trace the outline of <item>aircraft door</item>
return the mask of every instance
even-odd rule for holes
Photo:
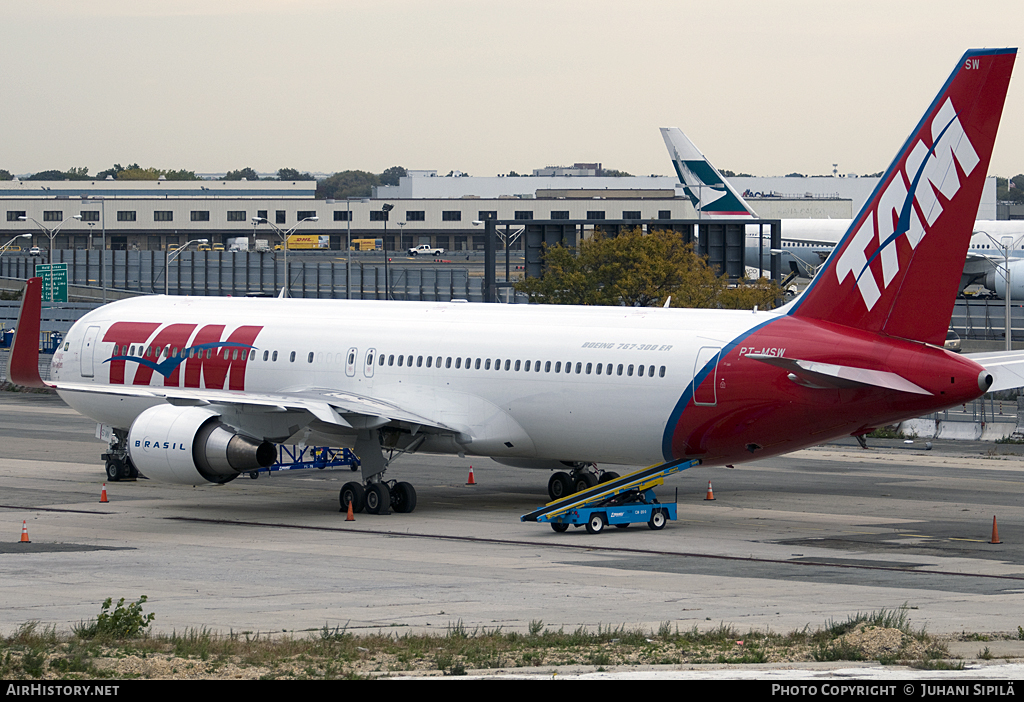
[[[372,379],[374,371],[374,362],[376,351],[372,348],[367,350],[364,360],[364,376]]]
[[[348,350],[346,357],[346,375],[349,377],[354,377],[356,367],[358,352],[357,348],[353,347]]]
[[[700,347],[694,367],[693,392],[693,401],[695,405],[713,406],[717,404],[717,368],[721,347]],[[697,377],[706,366],[710,366],[706,376],[702,378]]]
[[[83,343],[80,355],[80,376],[90,378],[94,376],[93,366],[94,360],[94,352],[97,345],[97,339],[100,328],[99,326],[90,326],[87,329],[83,339]]]

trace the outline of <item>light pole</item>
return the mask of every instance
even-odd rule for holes
[[[1010,252],[1024,237],[1019,237],[1016,241],[1010,236],[1004,236],[998,241],[985,231],[975,232],[981,233],[991,240],[996,247],[1002,250],[1004,258],[1004,264],[1003,268],[1005,281],[1004,310],[1004,329],[1006,340],[1006,351],[1012,350],[1011,305],[1011,272],[1009,264],[1010,260]]]
[[[24,233],[26,234],[17,235],[12,238],[0,248],[0,257],[13,245],[16,240],[27,238],[31,239],[32,234],[28,233]]]
[[[700,183],[693,185],[684,183],[684,186],[688,188],[697,188],[697,202],[695,206],[698,215],[698,219],[701,219],[704,205],[702,197],[704,188],[719,191],[725,191],[724,185],[720,184],[710,184]]]
[[[360,197],[346,197],[347,211],[347,244],[346,267],[346,299],[351,299],[351,285],[350,281],[351,277],[351,223],[352,219],[351,212],[351,200],[358,200],[364,203],[369,203],[369,199]],[[362,266],[361,268],[361,276],[362,274]]]
[[[169,263],[173,260],[190,245],[194,243],[203,244],[208,243],[208,239],[203,238],[189,241],[169,252],[165,259],[164,277],[165,279],[165,295],[169,295]],[[179,289],[180,287],[180,273],[179,275]]]
[[[99,196],[81,195],[83,202],[89,200],[99,200],[101,207],[101,245],[100,260],[99,283],[102,289],[103,299],[103,304],[107,303],[107,293],[105,285],[105,259],[106,243],[105,220],[105,196]],[[90,252],[91,250],[91,241],[90,243]]]
[[[50,294],[49,299],[52,304],[53,300],[53,284],[54,272],[52,266],[54,265],[53,260],[53,248],[55,236],[63,225],[72,219],[77,220],[81,220],[81,214],[66,218],[51,230],[34,218],[22,215],[17,218],[21,221],[32,221],[44,231],[48,237],[50,242],[48,264],[50,268]]]
[[[255,235],[255,225],[265,223],[271,226],[281,238],[284,249],[284,262],[285,276],[284,285],[282,289],[282,297],[288,297],[289,281],[288,258],[288,238],[297,228],[301,223],[309,221],[314,222],[318,221],[318,215],[301,219],[290,229],[285,232],[264,217],[252,217],[251,220],[254,225],[254,237]]]
[[[382,207],[384,222],[384,233],[382,241],[383,245],[385,269],[385,300],[391,300],[391,294],[389,276],[389,267],[387,245],[386,237],[387,223],[389,218],[389,214],[395,206],[389,203],[385,203]]]

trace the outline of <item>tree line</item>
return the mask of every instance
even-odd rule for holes
[[[144,168],[134,163],[127,166],[116,164],[91,176],[87,167],[73,167],[63,171],[54,169],[41,171],[22,178],[29,181],[102,180],[110,176],[117,180],[157,180],[161,178],[176,181],[203,180],[193,171],[185,169],[175,169]],[[337,172],[327,178],[317,181],[316,199],[343,199],[351,197],[370,197],[373,186],[398,185],[400,178],[407,175],[407,169],[401,166],[393,166],[378,174],[361,170],[347,170]],[[246,180],[311,181],[317,180],[311,173],[292,168],[280,168],[274,176],[261,177],[251,166],[227,172],[221,180],[234,181]],[[1024,173],[1008,178],[997,177],[997,201],[1024,203]],[[722,170],[724,177],[752,177],[747,173]],[[7,169],[0,169],[0,180],[10,180],[15,176]],[[628,176],[626,172],[606,169],[603,175]],[[798,173],[790,173],[787,177],[808,177]],[[877,177],[883,174],[879,172],[864,177]],[[513,171],[508,176],[520,176]]]
[[[529,297],[531,302],[548,304],[601,305],[639,307],[663,306],[668,301],[670,307],[740,309],[771,309],[784,294],[778,284],[765,278],[737,284],[724,273],[720,275],[708,264],[707,258],[695,253],[692,243],[686,243],[680,231],[654,230],[646,234],[638,227],[609,238],[597,230],[592,238],[584,240],[575,248],[558,245],[543,250],[544,272],[540,278],[527,278],[516,284],[515,289]]]
[[[90,176],[88,167],[73,167],[66,170],[44,170],[22,178],[28,181],[62,181],[103,180],[109,176],[118,181],[135,181],[164,179],[178,181],[195,181],[202,180],[193,170],[167,170],[150,167],[146,169],[134,163],[127,166],[116,164],[110,168]],[[393,166],[378,174],[360,170],[340,171],[325,179],[317,181],[316,199],[343,199],[347,197],[370,197],[373,186],[388,185],[398,185],[400,178],[407,175],[407,169],[401,166]],[[315,177],[310,173],[291,168],[280,168],[275,176],[261,177],[251,166],[227,172],[221,180],[232,181],[258,181],[262,180],[283,181],[316,181]],[[10,180],[15,176],[7,169],[0,169],[0,180]]]

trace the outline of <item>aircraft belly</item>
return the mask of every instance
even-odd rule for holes
[[[664,418],[671,409],[671,400],[658,401],[653,394],[618,392],[616,387],[581,387],[577,384],[532,381],[520,383],[520,389],[503,407],[512,421],[516,422],[533,441],[533,457],[550,459],[624,463],[636,463],[659,458],[660,433],[664,425]],[[609,419],[616,426],[615,431],[608,431]],[[656,409],[663,406],[663,417]]]

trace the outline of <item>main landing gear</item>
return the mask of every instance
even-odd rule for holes
[[[417,501],[415,488],[409,482],[385,481],[383,475],[390,461],[385,459],[378,432],[374,428],[358,432],[354,451],[359,458],[363,479],[362,483],[354,481],[345,483],[339,492],[340,511],[347,512],[350,502],[354,513],[365,512],[372,514],[407,513],[414,511]]]
[[[340,491],[339,500],[342,512],[347,512],[348,504],[352,503],[353,512],[357,513],[365,511],[370,514],[387,514],[391,511],[398,513],[410,513],[415,509],[417,497],[414,486],[407,482],[383,481],[370,484],[364,487],[361,483],[352,481],[345,484]]]
[[[617,473],[609,471],[598,471],[596,464],[576,462],[572,466],[572,470],[568,472],[560,471],[553,474],[549,480],[548,487],[549,497],[553,500],[557,500],[572,494],[588,489],[596,485],[620,477]]]

